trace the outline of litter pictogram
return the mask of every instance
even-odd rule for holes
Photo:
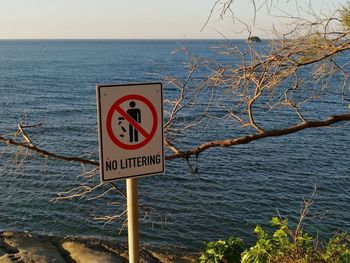
[[[113,143],[119,147],[128,150],[133,150],[141,148],[150,142],[156,132],[158,125],[158,119],[157,112],[153,104],[148,99],[143,96],[135,94],[131,94],[119,98],[111,107],[108,112],[106,120],[106,125],[108,134]],[[114,128],[115,125],[113,116],[118,113],[118,125],[120,129],[120,132],[116,132]],[[145,112],[141,111],[140,106],[146,109]],[[147,131],[145,124],[150,127]],[[151,125],[150,125],[146,122],[151,122]]]

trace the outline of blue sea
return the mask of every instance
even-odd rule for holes
[[[308,198],[316,186],[317,192],[309,216],[305,221],[305,228],[311,232],[325,238],[338,231],[350,231],[350,160],[349,156],[350,136],[350,124],[342,123],[327,128],[311,129],[287,136],[261,140],[248,144],[229,148],[209,150],[190,160],[191,165],[198,168],[198,173],[193,173],[187,161],[182,159],[166,161],[166,174],[142,178],[138,180],[141,209],[140,236],[143,244],[183,247],[195,250],[202,248],[205,242],[234,235],[242,238],[249,243],[255,240],[254,229],[257,224],[271,230],[270,221],[273,216],[287,217],[292,225],[297,223],[303,198]],[[97,115],[96,106],[96,84],[154,82],[168,76],[184,79],[187,73],[187,56],[182,50],[185,46],[191,54],[204,59],[217,59],[223,63],[237,63],[217,53],[218,47],[224,44],[236,45],[244,49],[247,43],[239,40],[181,40],[4,40],[0,42],[0,134],[11,136],[17,131],[17,124],[41,125],[35,128],[28,128],[27,132],[38,146],[58,154],[98,159]],[[108,184],[95,192],[76,198],[54,202],[58,192],[65,192],[85,184],[92,188],[99,181],[98,174],[90,179],[84,179],[84,173],[95,167],[45,158],[33,153],[0,144],[0,229],[58,235],[74,235],[123,241],[127,241],[127,231],[122,227],[125,219],[123,215],[117,221],[105,222],[95,219],[105,216],[121,214],[125,208],[125,200],[115,190],[103,195],[109,188]],[[215,139],[232,138],[237,127],[232,122],[224,121],[206,127],[205,131],[188,133],[180,141],[184,146]],[[309,117],[324,117],[329,110],[335,113],[348,112],[346,105],[339,105],[339,98],[334,95],[317,104],[316,114]],[[174,97],[177,91],[174,87],[164,82],[165,99]],[[198,80],[210,71],[210,67],[197,74]],[[125,190],[125,181],[117,181],[117,186]],[[350,55],[345,54],[338,60],[349,61]],[[337,86],[340,80],[332,79],[331,84]]]

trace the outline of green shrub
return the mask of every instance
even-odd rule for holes
[[[274,217],[271,222],[273,226],[277,227],[277,230],[271,235],[259,226],[256,227],[254,232],[257,234],[258,238],[256,244],[242,253],[242,263],[250,263],[283,262],[316,262],[315,259],[314,239],[300,229],[297,231],[292,231],[288,225],[288,220],[284,220]]]
[[[324,262],[337,263],[350,263],[350,237],[347,233],[343,233],[335,236],[330,239],[322,254],[321,253],[321,257]]]
[[[245,250],[243,248],[243,240],[233,237],[227,240],[222,240],[207,243],[205,248],[200,257],[200,263],[222,263],[220,262],[234,263],[238,262],[245,263],[350,263],[350,235],[343,233],[335,235],[325,244],[320,243],[316,238],[311,236],[303,230],[300,224],[294,229],[290,228],[288,220],[274,217],[271,222],[276,229],[272,235],[259,226],[255,228],[254,233],[257,234],[257,240],[255,245]]]
[[[223,263],[228,262],[237,263],[241,262],[241,254],[243,251],[243,243],[241,239],[235,237],[231,237],[226,240],[221,240],[214,242],[207,242],[206,246],[199,259],[201,263]]]
[[[242,263],[327,263],[350,263],[350,236],[345,233],[333,236],[326,245],[322,245],[318,240],[307,233],[306,234],[300,226],[293,230],[288,225],[288,220],[283,220],[279,218],[272,218],[272,225],[278,228],[271,236],[259,226],[257,226],[254,232],[258,235],[258,239],[255,245],[243,252],[241,260]]]
[[[249,248],[243,251],[243,240],[233,237],[227,240],[220,240],[216,242],[209,242],[200,257],[200,263],[210,262],[215,263],[225,262],[230,263],[242,262],[240,263],[350,263],[350,235],[346,233],[336,234],[326,243],[319,242],[318,238],[313,237],[303,230],[303,222],[307,217],[316,194],[316,188],[309,199],[303,199],[303,204],[299,220],[295,228],[290,227],[288,220],[277,217],[272,217],[271,224],[275,229],[272,235],[266,231],[260,226],[256,226],[254,232],[257,236],[256,244]]]

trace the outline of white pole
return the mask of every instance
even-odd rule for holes
[[[140,263],[139,254],[139,229],[138,206],[138,196],[137,183],[137,179],[127,179],[127,205],[128,227],[128,241],[129,259],[129,263]]]

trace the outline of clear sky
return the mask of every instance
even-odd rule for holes
[[[216,0],[0,0],[0,39],[79,39],[83,38],[92,39],[163,39],[222,38],[221,34],[231,38],[238,38],[247,37],[243,34],[237,34],[242,28],[242,24],[231,19],[229,14],[222,22],[217,12],[214,12],[211,21],[201,33],[201,30]],[[251,0],[235,0],[233,7],[234,14],[245,22],[251,24],[253,16]],[[266,16],[266,5],[260,10],[256,24],[252,27],[253,33],[259,33],[261,29],[271,29],[272,24],[278,24],[282,18]],[[297,6],[307,5],[310,0],[299,0],[297,4],[295,0],[267,0],[278,4],[283,11],[275,9],[274,14],[281,15],[285,11],[297,13]],[[325,12],[341,4],[345,4],[347,0],[311,0],[312,4],[316,11],[321,10]]]

